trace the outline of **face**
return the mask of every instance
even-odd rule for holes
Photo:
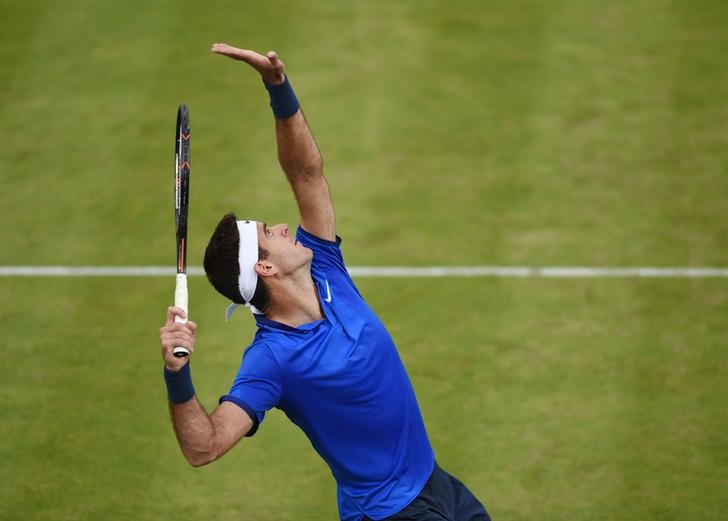
[[[260,247],[269,253],[268,258],[260,260],[256,265],[256,271],[263,276],[279,274],[284,276],[292,273],[310,264],[312,257],[312,251],[296,241],[295,234],[290,232],[287,224],[279,224],[271,226],[258,221],[258,238]]]

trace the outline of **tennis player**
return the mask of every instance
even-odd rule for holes
[[[259,72],[268,91],[275,120],[279,162],[293,190],[300,213],[300,224],[295,231],[284,224],[272,225],[227,214],[219,222],[205,251],[204,266],[208,279],[219,292],[231,301],[227,318],[240,305],[252,311],[258,328],[252,343],[246,349],[235,381],[212,414],[207,413],[195,396],[188,358],[176,358],[171,351],[179,344],[194,353],[196,323],[175,324],[175,315],[186,317],[182,309],[170,307],[160,335],[172,421],[182,451],[191,465],[202,466],[218,459],[244,437],[255,435],[268,410],[279,407],[305,434],[336,478],[339,514],[342,521],[379,520],[490,520],[485,508],[464,485],[437,465],[410,380],[388,331],[366,303],[346,269],[341,251],[341,238],[336,235],[334,211],[319,152],[284,69],[284,64],[273,51],[265,55],[215,43],[211,52],[245,62]]]

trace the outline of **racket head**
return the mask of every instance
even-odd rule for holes
[[[178,109],[175,136],[174,201],[177,251],[177,273],[187,273],[187,237],[190,167],[190,136],[189,111],[187,105],[181,104]]]

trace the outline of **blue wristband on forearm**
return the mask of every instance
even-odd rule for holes
[[[278,85],[273,85],[264,81],[264,85],[268,92],[270,97],[270,105],[276,118],[279,119],[286,119],[294,115],[299,110],[300,105],[290,84],[286,75],[284,82]]]
[[[184,403],[192,399],[195,393],[191,379],[190,366],[189,361],[181,368],[179,372],[173,372],[164,367],[164,376],[167,388],[169,401],[175,404],[179,404]]]

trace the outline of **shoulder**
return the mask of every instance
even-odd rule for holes
[[[342,239],[338,234],[335,241],[328,240],[315,236],[299,226],[297,230],[297,240],[314,253],[311,264],[311,275],[318,284],[325,284],[328,292],[328,285],[343,285],[354,291],[361,296],[346,267],[341,249]]]
[[[301,225],[297,228],[296,237],[297,241],[313,252],[312,265],[315,268],[320,268],[326,271],[332,269],[345,270],[344,261],[341,250],[342,239],[337,235],[336,240],[332,241],[319,237],[307,231]]]
[[[321,250],[334,249],[339,250],[342,240],[340,236],[336,235],[333,241],[316,235],[304,229],[303,225],[299,225],[296,232],[296,237],[299,242],[312,249],[323,249]]]
[[[244,350],[241,365],[241,370],[262,369],[264,368],[270,371],[280,372],[280,364],[275,352],[270,346],[268,342],[260,341],[256,339]]]

